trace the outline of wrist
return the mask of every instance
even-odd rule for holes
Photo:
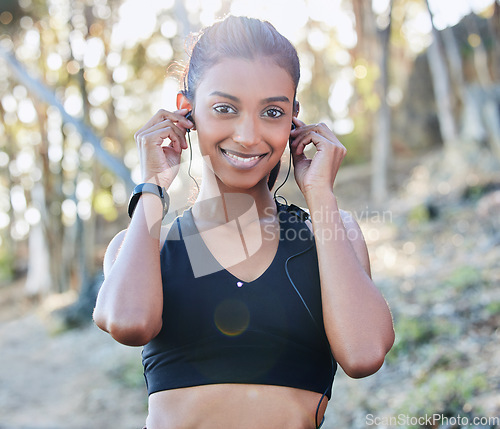
[[[141,183],[148,183],[153,184],[159,186],[168,190],[170,186],[173,181],[173,179],[169,181],[164,180],[160,180],[158,177],[152,176],[153,177],[146,178],[142,177]]]
[[[168,210],[169,206],[169,196],[167,193],[165,188],[159,185],[148,182],[143,183],[139,184],[135,187],[129,200],[128,213],[131,218],[140,199],[146,195],[153,196],[160,204],[162,208],[162,219],[166,214]]]
[[[308,207],[311,211],[315,207],[321,207],[326,205],[331,206],[333,203],[334,208],[338,209],[337,200],[334,194],[332,189],[327,189],[315,188],[317,189],[312,189],[304,193],[304,197],[306,201]]]
[[[157,185],[166,189],[169,189],[176,176],[177,170],[179,169],[168,168],[160,173],[156,173],[145,171],[142,175],[142,179],[141,183],[151,183]]]

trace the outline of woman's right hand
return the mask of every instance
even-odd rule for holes
[[[168,188],[177,174],[179,169],[182,150],[188,148],[185,136],[187,130],[194,126],[192,122],[185,118],[189,109],[182,109],[172,112],[161,109],[138,131],[135,133],[134,137],[138,147],[140,160],[142,181],[156,184]],[[168,145],[162,146],[163,142],[167,139],[171,140]]]

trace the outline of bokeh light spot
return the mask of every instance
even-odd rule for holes
[[[239,300],[232,299],[228,299],[221,302],[217,307],[214,313],[214,321],[217,327],[224,335],[231,336],[236,336],[242,334],[248,327],[250,319],[250,313],[245,303]]]

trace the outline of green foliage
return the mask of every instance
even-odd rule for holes
[[[462,292],[468,289],[473,287],[478,286],[482,283],[482,277],[481,270],[476,267],[467,265],[456,268],[445,280],[444,283],[449,286],[453,288],[458,292]]]
[[[500,315],[500,301],[495,301],[488,303],[485,309],[488,315],[491,316],[495,316]]]
[[[488,388],[488,382],[485,374],[465,370],[462,368],[431,372],[425,379],[419,380],[414,388],[401,406],[399,412],[407,415],[420,416],[439,414],[446,416],[456,416],[460,414],[464,415],[464,409],[467,409],[469,401],[482,391]],[[417,428],[421,426],[408,426]]]
[[[125,361],[118,365],[112,370],[112,374],[115,379],[121,384],[129,388],[136,388],[143,387],[144,385],[143,367],[141,361],[135,358]]]
[[[354,118],[354,131],[348,135],[342,136],[341,142],[347,148],[347,155],[344,161],[345,164],[357,164],[367,162],[370,160],[371,154],[371,145],[366,142],[366,137],[370,132],[371,123],[366,116],[361,115]]]
[[[2,246],[0,249],[0,285],[12,279],[13,275],[13,267],[14,265],[13,254],[6,251],[6,246]]]
[[[134,357],[130,359],[121,362],[111,370],[111,375],[114,380],[126,390],[133,389],[145,389],[145,384],[141,360]],[[148,409],[148,400],[147,395],[144,394],[142,406],[146,413]]]
[[[419,317],[417,318],[404,316],[395,320],[395,325],[396,339],[393,347],[387,356],[387,363],[393,363],[402,355],[414,352],[424,345],[438,338],[447,337],[456,335],[456,327],[449,321],[441,318]]]
[[[94,198],[93,205],[95,212],[103,216],[106,220],[110,222],[114,221],[118,217],[118,213],[116,207],[114,203],[112,194],[108,191],[103,189],[97,192]]]
[[[473,201],[477,201],[484,193],[484,187],[479,185],[475,185],[477,186],[471,186],[465,191],[464,196],[464,197]]]
[[[426,205],[424,204],[420,204],[412,209],[409,213],[408,216],[408,221],[413,224],[419,225],[428,222],[430,219],[430,214],[428,209]]]

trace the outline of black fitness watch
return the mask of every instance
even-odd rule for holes
[[[163,213],[162,218],[163,219],[168,211],[169,205],[170,200],[165,188],[155,184],[149,183],[143,183],[137,185],[134,189],[132,193],[129,201],[128,210],[129,217],[132,218],[132,216],[140,197],[144,193],[151,193],[158,196],[161,200],[163,209]]]

